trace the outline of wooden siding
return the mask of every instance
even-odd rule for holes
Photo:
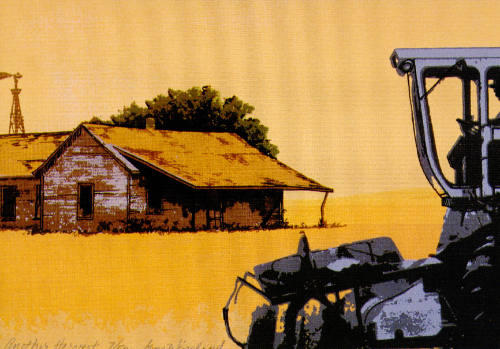
[[[145,186],[140,184],[143,180],[143,177],[138,178],[133,178],[130,183],[129,191],[130,199],[130,219],[138,219],[146,213],[147,206],[146,199],[146,190]]]
[[[0,188],[6,186],[11,186],[15,187],[16,198],[15,199],[16,206],[15,207],[15,219],[4,219],[0,216],[0,228],[29,229],[38,229],[40,220],[35,218],[36,187],[40,182],[36,178],[28,179],[20,179],[0,179]]]
[[[195,230],[200,230],[205,229],[207,228],[207,224],[206,215],[207,214],[206,210],[202,209],[200,209],[195,212]]]
[[[262,217],[260,213],[256,210],[252,211],[251,207],[249,202],[235,202],[233,206],[227,207],[224,213],[224,224],[230,225],[234,228],[242,227],[247,228],[255,228],[260,226],[262,222]]]
[[[226,206],[224,213],[224,223],[233,228],[255,228],[264,225],[271,226],[282,223],[283,217],[282,207],[283,207],[283,190],[267,190],[257,191],[245,190],[243,191],[231,191],[226,194],[226,202],[232,203]]]
[[[113,157],[108,151],[94,140],[84,129],[81,134],[63,152],[43,175],[43,230],[56,231],[100,231],[104,226],[107,230],[122,229],[126,223],[129,204],[127,190],[129,179],[129,174]],[[77,219],[78,195],[78,183],[88,183],[94,185],[94,204],[92,217],[83,219]]]

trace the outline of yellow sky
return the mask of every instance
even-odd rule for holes
[[[254,115],[270,128],[270,138],[280,149],[279,159],[335,190],[338,195],[411,187],[427,186],[418,164],[414,147],[405,80],[397,75],[390,66],[388,58],[395,47],[484,46],[500,46],[496,36],[500,28],[500,15],[495,1],[221,1],[63,1],[38,1],[2,0],[0,15],[0,71],[21,72],[21,103],[27,132],[73,129],[80,122],[94,115],[106,117],[134,100],[139,103],[171,88],[182,89],[209,84],[226,96],[235,95],[256,107]],[[12,81],[2,80],[0,84],[0,132],[7,133]]]

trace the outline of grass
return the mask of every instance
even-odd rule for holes
[[[114,349],[137,348],[144,348],[150,343],[152,347],[186,347],[207,346],[234,348],[227,338],[223,326],[221,310],[233,288],[236,275],[241,275],[257,264],[295,253],[301,228],[235,232],[202,232],[194,234],[99,234],[87,236],[60,234],[30,235],[22,231],[0,231],[0,348],[6,345],[14,338],[20,344],[35,340],[55,349],[70,349],[69,345],[65,348],[55,348],[55,344],[61,340],[77,345],[91,345],[98,341],[98,348],[109,347],[115,342]],[[392,236],[405,258],[419,258],[435,251],[444,213],[433,193],[426,190],[410,190],[342,198],[331,197],[326,207],[326,222],[341,222],[335,227],[305,229],[312,249],[322,249],[351,241],[379,236]],[[287,202],[287,218],[292,225],[313,225],[318,223],[320,201]],[[237,335],[241,338],[245,336],[251,311],[260,300],[245,292],[235,312],[231,313]]]

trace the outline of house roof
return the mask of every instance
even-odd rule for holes
[[[0,135],[0,178],[21,177],[32,177],[32,172],[40,166],[58,147],[72,132],[54,132],[52,133],[34,133],[6,135]]]
[[[250,188],[260,188],[298,190],[309,190],[331,192],[331,188],[326,187],[296,171],[288,166],[261,153],[234,133],[199,132],[141,129],[91,124],[81,125],[106,146],[111,146],[125,157],[142,163],[153,168],[194,188]]]

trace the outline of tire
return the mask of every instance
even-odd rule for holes
[[[465,310],[463,325],[466,342],[470,343],[474,343],[476,347],[487,348],[498,347],[500,337],[499,333],[500,329],[500,297],[499,293],[500,289],[499,285],[500,271],[500,241],[497,236],[490,234],[482,242],[479,247],[474,250],[466,265],[462,280],[462,290],[464,294]]]
[[[300,311],[307,302],[304,298],[299,297],[296,300],[289,302],[287,309],[284,316],[284,330],[283,332],[284,336],[283,341],[279,344],[278,349],[297,349],[297,342],[301,341],[300,337],[302,333],[299,333],[299,338],[297,338],[297,325],[302,325],[296,321]],[[308,347],[303,349],[309,349]],[[298,331],[301,332],[301,329]]]
[[[273,349],[277,317],[277,313],[275,308],[268,305],[264,305],[257,308],[252,315],[252,321],[247,342],[247,349]]]
[[[294,302],[290,303],[284,317],[284,341],[277,347],[280,349],[354,349],[361,348],[359,338],[353,338],[353,334],[351,329],[344,317],[344,310],[345,300],[341,299],[332,304],[325,296],[310,298],[307,302],[303,300],[298,302]],[[304,311],[304,306],[311,299],[318,301],[320,305],[319,313],[312,313],[308,316]],[[301,315],[299,321],[297,315]]]
[[[323,311],[322,318],[323,316],[323,323],[321,337],[317,349],[333,349],[356,348],[360,348],[359,343],[355,343],[350,325],[348,324],[343,315],[343,311],[345,303],[345,299],[342,299],[333,304],[329,304]]]

